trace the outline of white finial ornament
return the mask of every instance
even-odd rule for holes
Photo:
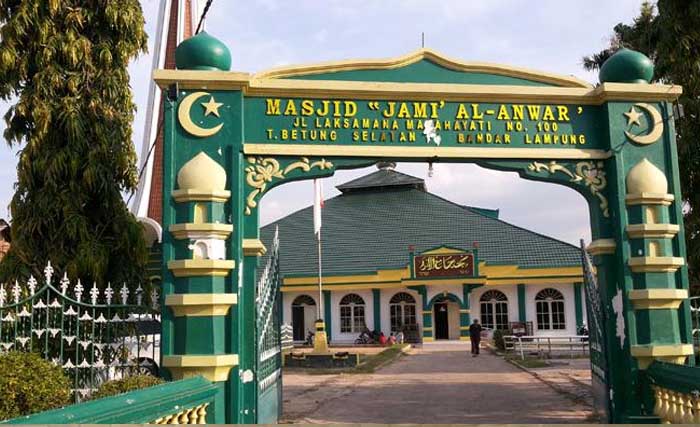
[[[93,286],[90,291],[91,300],[91,304],[94,305],[98,304],[97,303],[97,299],[99,295],[99,291],[96,285],[96,282],[93,282]]]
[[[30,293],[32,296],[35,294],[36,286],[37,286],[37,282],[33,275],[30,275],[30,277],[27,283]]]
[[[140,284],[139,284],[136,290],[137,305],[140,306],[142,303],[143,294],[143,290]]]
[[[62,295],[66,295],[67,290],[70,283],[70,281],[67,276],[67,272],[64,272],[64,274],[62,278],[59,283],[60,283],[60,287]]]
[[[129,292],[128,288],[127,288],[125,282],[119,292],[121,297],[122,303],[122,305],[126,305],[127,303]]]
[[[46,282],[46,284],[51,284],[51,281],[54,270],[51,264],[50,260],[49,260],[44,270],[44,274]]]
[[[14,285],[11,290],[11,291],[13,295],[14,302],[15,304],[19,302],[20,295],[21,293],[21,289],[19,285],[17,280],[16,280]]]
[[[74,289],[74,293],[76,297],[77,301],[81,301],[83,290],[84,292],[84,288],[81,283],[80,279],[78,279],[78,282]]]
[[[0,307],[3,307],[5,304],[6,299],[7,295],[6,291],[4,287],[4,284],[0,284]]]
[[[111,287],[111,283],[108,282],[108,285],[104,292],[106,300],[107,305],[111,305],[113,294],[114,296],[114,291]]]

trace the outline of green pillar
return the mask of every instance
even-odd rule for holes
[[[576,325],[577,328],[583,324],[583,312],[582,295],[581,290],[582,292],[582,283],[577,282],[573,284],[574,294],[575,311]]]
[[[409,290],[410,289],[414,290],[420,294],[422,303],[421,305],[422,309],[421,314],[422,314],[423,330],[422,337],[423,341],[433,341],[434,339],[432,319],[432,311],[427,298],[427,289],[425,285],[418,285],[416,286],[409,286]]]
[[[470,307],[471,306],[470,302],[471,292],[474,286],[467,284],[462,284],[463,292],[462,305],[460,308],[460,340],[468,340],[470,335],[469,330],[469,326],[471,322]]]
[[[520,322],[527,322],[526,305],[526,288],[524,284],[518,284],[517,287],[518,312],[518,318]]]
[[[332,319],[331,312],[332,314],[331,297],[331,290],[323,290],[324,306],[324,318],[326,329],[327,339],[330,344],[332,337]]]
[[[381,289],[372,289],[373,299],[373,306],[374,326],[374,330],[381,331]]]

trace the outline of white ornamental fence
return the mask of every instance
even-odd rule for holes
[[[76,402],[87,398],[102,382],[138,373],[158,374],[160,331],[159,295],[155,288],[147,296],[139,285],[133,292],[125,285],[115,289],[109,284],[101,291],[94,282],[88,290],[79,280],[73,282],[65,275],[55,282],[54,269],[49,262],[44,270],[43,284],[32,277],[25,283],[0,284],[0,353],[13,351],[34,352],[57,365],[62,366],[72,381],[72,390]]]

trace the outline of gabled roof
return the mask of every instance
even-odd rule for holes
[[[423,180],[390,170],[382,170],[338,187],[343,187],[359,180],[372,183],[374,190],[349,192],[325,201],[323,211],[322,245],[324,274],[330,275],[370,273],[377,270],[405,267],[409,260],[408,248],[412,245],[420,252],[440,246],[471,248],[474,242],[479,242],[479,260],[491,264],[517,265],[521,268],[535,268],[580,266],[580,250],[574,246],[505,222],[479,210],[457,204],[411,186],[393,186],[388,184],[397,181]],[[286,275],[317,275],[317,244],[313,229],[312,207],[308,207],[261,228],[261,239],[269,247],[276,227],[279,227],[281,271]]]
[[[352,191],[365,190],[374,190],[388,189],[388,187],[410,187],[418,189],[422,191],[426,191],[425,183],[423,179],[415,177],[389,169],[380,169],[380,170],[337,186],[336,188],[343,193],[347,193]]]

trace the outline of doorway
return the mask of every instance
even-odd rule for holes
[[[305,317],[304,313],[305,309],[304,306],[298,305],[300,306],[292,306],[292,315],[293,337],[293,341],[302,341],[306,338],[304,336],[305,328]]]
[[[445,340],[449,339],[449,320],[447,303],[445,302],[434,303],[435,335],[435,340]]]

